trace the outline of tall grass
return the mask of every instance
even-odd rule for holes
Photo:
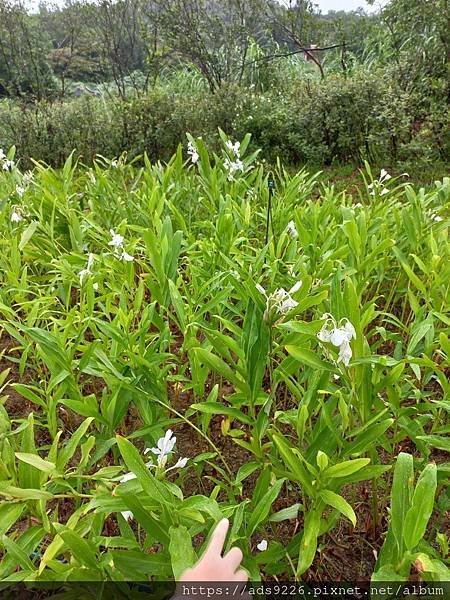
[[[351,535],[387,534],[374,569],[374,580],[403,580],[420,564],[420,576],[428,580],[444,579],[446,538],[442,530],[443,492],[448,481],[448,466],[441,455],[449,450],[448,431],[450,347],[449,178],[439,181],[428,191],[411,186],[406,175],[396,178],[364,168],[358,197],[318,183],[319,174],[287,172],[280,163],[272,175],[275,182],[269,240],[265,245],[269,175],[248,148],[249,135],[236,147],[223,136],[220,153],[211,154],[202,140],[191,138],[190,154],[186,159],[181,146],[168,164],[97,158],[92,167],[84,167],[71,156],[60,171],[37,162],[30,175],[8,162],[0,177],[0,344],[2,348],[0,447],[0,577],[4,580],[138,580],[171,578],[190,566],[202,549],[201,540],[223,515],[232,518],[231,543],[242,547],[245,567],[254,580],[264,575],[309,579],[317,558],[328,551],[332,532],[345,523]],[[170,427],[177,436],[182,424],[191,441],[183,446],[181,437],[163,465],[151,450]],[[357,498],[362,488],[369,494],[367,512]],[[245,461],[237,465],[230,445],[244,454]],[[281,538],[280,521],[289,523],[289,538]],[[260,553],[254,545],[265,537],[269,547]],[[275,508],[278,497],[289,501],[282,509]],[[392,466],[396,466],[389,513]]]

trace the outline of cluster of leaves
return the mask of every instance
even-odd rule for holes
[[[356,68],[350,79],[338,73],[323,80],[292,80],[259,93],[252,87],[223,87],[213,94],[190,73],[167,80],[146,95],[125,101],[103,97],[86,97],[50,103],[43,101],[23,108],[13,101],[0,103],[1,143],[5,146],[16,145],[18,157],[37,158],[57,167],[61,166],[74,147],[86,164],[90,164],[97,153],[112,158],[126,151],[133,158],[146,152],[152,160],[169,160],[188,130],[212,146],[219,149],[218,126],[233,137],[241,138],[251,131],[253,149],[261,148],[263,158],[274,165],[278,157],[287,165],[309,164],[320,165],[351,163],[403,163],[409,170],[409,164],[425,166],[444,161],[448,155],[448,112],[442,109],[445,102],[445,89],[429,109],[422,105],[421,95],[407,96],[393,73]]]
[[[327,536],[343,517],[354,527],[389,528],[374,571],[374,579],[407,579],[414,565],[426,580],[442,579],[448,572],[444,562],[448,546],[441,524],[449,466],[438,459],[449,448],[448,433],[450,346],[449,286],[450,268],[448,239],[450,180],[446,178],[426,192],[384,172],[377,178],[367,164],[358,200],[329,186],[319,188],[316,176],[303,171],[291,176],[280,165],[274,174],[276,190],[268,213],[268,176],[249,148],[250,135],[237,145],[220,132],[222,143],[219,154],[210,154],[202,140],[191,138],[186,161],[181,146],[167,165],[151,163],[145,155],[143,168],[120,157],[112,161],[99,157],[89,169],[68,159],[60,172],[37,162],[32,173],[22,173],[14,159],[14,148],[2,159],[0,217],[0,342],[2,346],[0,458],[0,577],[5,580],[116,580],[176,577],[194,563],[213,524],[225,515],[233,521],[229,542],[243,548],[244,566],[254,580],[265,574],[306,578],[318,550],[325,553]],[[144,460],[142,450],[154,447],[169,427],[176,432],[181,423],[207,446],[179,468],[155,468]],[[361,485],[371,490],[372,506],[362,523],[352,497]],[[237,444],[247,461],[236,470],[222,442]],[[279,539],[279,522],[292,523],[290,539]],[[390,470],[395,463],[391,509],[386,515],[390,485]],[[263,537],[270,539],[267,548],[259,553],[254,544]],[[349,361],[339,359],[337,346],[345,344]],[[288,507],[275,509],[276,498],[290,498]],[[335,329],[323,334],[325,313]],[[414,489],[413,465],[421,473]],[[221,419],[221,434],[213,425]],[[398,452],[408,446],[412,455]]]

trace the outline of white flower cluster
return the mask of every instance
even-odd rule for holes
[[[199,157],[198,150],[195,144],[191,141],[189,141],[188,144],[187,149],[187,153],[190,157],[192,163],[195,164],[199,161]]]
[[[94,254],[90,253],[88,259],[87,266],[79,272],[79,275],[80,285],[82,285],[84,278],[88,276],[93,274],[91,269],[94,263],[94,258],[95,260]]]
[[[276,311],[283,316],[298,305],[298,302],[292,298],[292,295],[298,291],[302,285],[302,281],[298,281],[287,291],[283,288],[278,289],[270,295],[267,295],[266,290],[259,284],[256,285],[256,289],[266,297],[266,310],[263,318],[267,320],[267,319],[272,311]]]
[[[233,156],[233,160],[228,157],[224,159],[224,166],[228,173],[228,180],[230,181],[234,180],[234,177],[236,173],[244,171],[244,165],[240,157],[240,142],[233,143],[230,139],[225,144],[227,149]]]
[[[341,319],[338,324],[333,316],[327,313],[325,313],[321,319],[325,319],[325,323],[317,335],[318,339],[323,342],[328,342],[339,348],[339,354],[337,362],[341,362],[347,367],[352,357],[352,350],[350,345],[350,341],[356,338],[356,333],[354,328],[350,321],[346,318]]]
[[[234,144],[231,140],[227,140],[226,144],[226,148],[231,152],[237,157],[241,156],[240,155],[240,142],[238,141],[237,140]]]
[[[125,251],[123,247],[124,243],[124,239],[122,235],[118,234],[112,229],[110,229],[110,233],[112,238],[108,245],[113,246],[114,250],[113,251],[115,256],[121,260],[128,262],[132,262],[135,258],[129,254]]]
[[[151,452],[157,456],[156,465],[150,461],[146,463],[147,468],[158,467],[156,468],[164,469],[166,473],[171,470],[185,467],[189,458],[181,458],[172,466],[166,469],[168,457],[172,452],[176,443],[176,438],[170,428],[161,439],[158,440],[156,448],[148,448],[144,451],[144,455],[151,451]],[[137,478],[133,472],[129,472],[120,477],[119,482],[124,483]],[[132,511],[122,511],[121,514],[127,520],[134,518]]]
[[[22,198],[26,190],[33,180],[33,173],[32,171],[28,171],[22,175],[22,184],[20,185],[16,185],[15,191],[19,198]]]
[[[378,179],[374,180],[373,182],[368,185],[368,190],[369,188],[371,196],[375,196],[377,192],[381,195],[384,195],[390,191],[385,185],[386,182],[392,178],[390,174],[384,169],[381,169],[380,175]]]
[[[433,221],[438,223],[443,221],[443,217],[439,215],[435,214],[437,213],[432,213],[431,216],[431,218]]]
[[[243,162],[239,159],[232,161],[228,158],[227,157],[224,161],[224,166],[225,168],[228,172],[228,180],[231,181],[234,179],[234,175],[238,172],[243,172],[244,170],[244,166]]]
[[[11,213],[10,218],[12,223],[16,224],[23,220],[23,216],[20,208],[16,206],[14,206]]]
[[[3,149],[0,148],[0,163],[2,167],[3,170],[6,171],[11,170],[14,165],[14,161],[9,159],[8,159],[3,150]]]
[[[298,232],[296,228],[295,224],[293,220],[290,220],[288,224],[286,230],[289,235],[294,239],[298,237]]]

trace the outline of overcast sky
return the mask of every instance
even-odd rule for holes
[[[378,9],[381,3],[384,3],[388,0],[376,0],[374,6],[370,6],[365,0],[315,0],[315,2],[323,13],[326,13],[330,10],[338,11],[339,10],[347,10],[345,11],[355,10],[359,8],[364,8],[367,12],[372,12]],[[39,3],[39,0],[28,0],[29,6],[36,10]],[[64,4],[64,0],[52,0],[53,3],[61,6]]]
[[[351,10],[355,10],[359,8],[363,8],[368,11],[369,10],[373,11],[374,7],[370,6],[363,0],[315,0],[315,2],[319,7],[324,14],[331,10],[337,11],[342,10],[350,11]]]

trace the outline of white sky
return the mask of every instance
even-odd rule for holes
[[[373,6],[369,5],[365,0],[315,0],[315,2],[319,7],[322,13],[326,13],[331,10],[337,11],[342,10],[348,11],[355,10],[359,8],[363,8],[368,12],[374,12],[379,10],[381,4],[385,4],[387,2],[384,0],[376,0]]]
[[[368,12],[373,12],[379,9],[381,4],[385,4],[388,0],[377,0],[373,6],[369,5],[365,0],[315,0],[315,4],[317,4],[322,13],[326,13],[330,10],[338,11],[339,10],[344,10],[348,11],[355,10],[359,8],[363,8]],[[37,8],[40,0],[27,0],[27,4],[33,9]],[[51,0],[52,3],[61,6],[64,4],[64,0]]]

